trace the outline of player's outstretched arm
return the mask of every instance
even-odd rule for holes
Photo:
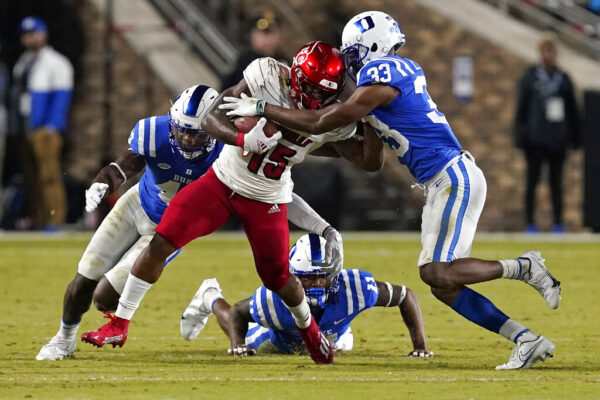
[[[342,157],[350,161],[358,166],[362,169],[368,172],[372,172],[380,170],[383,166],[384,160],[383,147],[383,143],[375,132],[373,127],[366,123],[357,123],[358,129],[362,129],[362,135],[355,135],[349,139],[343,141],[330,143],[334,150]]]
[[[345,126],[360,120],[376,107],[389,104],[400,92],[392,86],[378,84],[357,88],[347,101],[341,103],[337,103],[319,110],[292,110],[254,99],[250,98],[243,101],[236,100],[232,103],[221,105],[220,109],[229,110],[226,115],[235,116],[262,115],[272,121],[289,128],[313,134],[321,134],[340,127]]]
[[[245,339],[248,328],[248,324],[253,321],[250,312],[250,299],[246,299],[235,304],[232,309],[229,330],[229,335],[231,347],[228,351],[230,355],[237,356],[244,356],[253,355],[257,352],[252,349],[247,349],[245,343]]]
[[[96,209],[99,204],[104,197],[111,194],[131,177],[140,172],[146,164],[143,157],[129,149],[123,153],[113,162],[101,169],[94,179],[90,187],[86,191],[86,211],[91,212]]]
[[[404,286],[401,286],[384,282],[376,281],[378,289],[379,295],[375,306],[390,307],[399,307],[405,324],[407,326],[413,346],[413,350],[407,355],[410,357],[432,357],[434,353],[427,350],[425,335],[421,311],[416,297],[412,291]]]

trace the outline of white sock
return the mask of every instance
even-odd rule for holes
[[[119,300],[119,304],[117,309],[115,315],[120,318],[131,320],[140,303],[146,293],[153,285],[141,279],[140,279],[129,273],[129,275]]]
[[[295,321],[297,327],[303,329],[307,328],[310,324],[311,320],[311,315],[310,308],[304,297],[299,305],[292,307],[286,305],[292,314]]]
[[[65,339],[68,340],[73,341],[71,340],[76,340],[77,331],[80,324],[79,322],[74,324],[66,324],[61,320],[60,328],[56,336],[60,336]]]
[[[521,279],[524,273],[529,272],[530,264],[530,260],[523,258],[519,258],[517,259],[499,260],[503,268],[503,278],[512,279]]]
[[[214,304],[218,299],[222,299],[224,298],[219,290],[215,289],[211,289],[207,291],[206,291],[203,299],[205,307],[207,307],[212,313],[212,307]]]
[[[498,333],[506,338],[511,341],[520,343],[524,341],[528,341],[537,338],[537,335],[531,331],[523,325],[518,322],[511,319],[508,319],[500,328]]]

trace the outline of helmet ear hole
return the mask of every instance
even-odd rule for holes
[[[377,51],[378,48],[377,43],[373,43],[373,45],[372,45],[370,50],[373,52]]]

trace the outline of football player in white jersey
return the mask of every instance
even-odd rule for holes
[[[86,211],[93,212],[102,199],[112,193],[129,179],[142,171],[145,166],[146,171],[139,182],[122,195],[92,237],[78,265],[77,274],[66,290],[63,303],[63,312],[59,332],[40,350],[36,360],[60,360],[73,354],[76,346],[76,335],[82,317],[93,302],[100,311],[112,311],[116,309],[128,275],[137,257],[150,241],[169,202],[178,191],[205,173],[217,158],[223,147],[222,143],[205,133],[200,127],[200,122],[219,94],[213,89],[203,85],[196,85],[185,90],[177,98],[167,114],[143,119],[136,124],[128,140],[130,148],[115,161],[101,170],[86,193]],[[293,194],[294,198],[288,216],[295,225],[312,232],[327,232],[329,254],[342,254],[341,241],[337,232],[325,221],[313,215],[309,221],[305,216],[304,209],[310,209],[302,199]],[[164,263],[165,266],[179,251],[175,251]]]
[[[322,270],[326,240],[314,234],[307,234],[298,239],[290,251],[290,272],[300,279],[317,324],[337,351],[352,351],[354,341],[350,323],[360,313],[372,307],[398,307],[409,332],[413,348],[408,354],[409,357],[432,357],[433,353],[427,349],[422,317],[416,297],[412,291],[405,286],[375,280],[369,272],[356,269],[344,270],[333,276]],[[279,297],[263,286],[257,289],[252,297],[237,303],[232,308],[222,295],[220,286],[215,277],[204,281],[183,313],[181,323],[181,333],[185,340],[194,340],[204,327],[209,315],[214,313],[221,328],[230,338],[232,346],[228,353],[235,356],[253,355],[257,352],[297,353],[306,351],[296,331],[293,318]]]
[[[205,175],[188,186],[174,197],[157,227],[154,238],[138,258],[128,277],[114,318],[100,329],[83,334],[82,339],[100,347],[107,343],[122,345],[126,339],[129,322],[145,294],[162,273],[164,262],[171,253],[195,238],[210,234],[224,224],[231,215],[237,215],[241,221],[251,246],[257,271],[265,286],[277,294],[290,309],[300,334],[313,360],[318,363],[333,363],[333,349],[311,316],[300,281],[289,273],[287,257],[289,242],[287,219],[287,205],[292,199],[292,185],[289,168],[303,160],[307,153],[319,150],[328,155],[335,154],[349,159],[367,170],[377,170],[383,165],[382,145],[371,129],[365,128],[360,137],[355,135],[355,124],[315,137],[287,130],[268,137],[263,132],[264,121],[259,121],[249,134],[240,134],[224,113],[214,107],[202,122],[202,128],[226,145],[214,165]],[[334,103],[343,87],[345,70],[339,50],[322,42],[312,42],[303,47],[295,58],[291,69],[271,58],[261,58],[251,63],[244,72],[244,79],[237,85],[224,91],[217,102],[224,96],[237,96],[243,93],[274,102],[285,107],[301,107],[318,108]],[[340,263],[330,267],[335,274],[342,267]],[[333,235],[332,229],[323,234]],[[332,142],[332,146],[323,146],[327,142]]]
[[[418,183],[425,187],[426,199],[422,217],[422,250],[418,263],[422,280],[429,285],[434,295],[461,315],[480,326],[501,335],[517,344],[508,362],[496,369],[517,369],[526,368],[552,355],[555,348],[553,342],[543,336],[535,334],[524,326],[506,316],[486,298],[465,285],[503,278],[522,280],[536,289],[554,310],[560,304],[560,282],[549,273],[539,252],[529,250],[518,258],[496,261],[490,261],[468,258],[478,221],[485,202],[487,188],[485,178],[469,153],[462,150],[445,117],[439,110],[427,92],[425,76],[421,67],[414,61],[394,54],[406,41],[395,19],[381,11],[366,11],[352,18],[345,27],[342,36],[342,52],[349,70],[356,74],[357,88],[347,101],[319,110],[289,110],[264,101],[250,98],[224,99],[231,104],[220,105],[224,109],[231,109],[229,116],[264,116],[289,128],[303,130],[315,135],[364,119],[372,125],[380,137],[396,154],[399,162],[406,165]]]

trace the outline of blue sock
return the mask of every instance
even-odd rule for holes
[[[450,307],[455,311],[472,322],[495,333],[499,333],[500,327],[510,318],[496,308],[492,302],[480,294],[466,287],[464,287]]]

